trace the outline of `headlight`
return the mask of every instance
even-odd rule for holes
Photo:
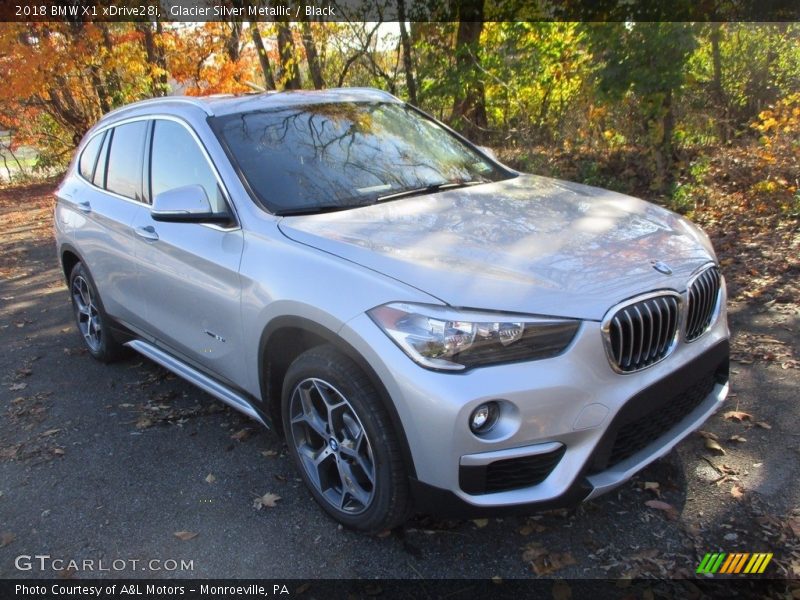
[[[422,366],[435,369],[455,370],[500,363],[547,358],[560,354],[571,342],[580,325],[579,321],[516,315],[502,315],[472,311],[461,311],[438,306],[403,303],[390,303],[367,311],[374,322],[414,360]]]

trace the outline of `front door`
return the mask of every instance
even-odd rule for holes
[[[243,370],[239,267],[243,246],[243,233],[235,222],[225,227],[202,223],[159,222],[152,219],[149,209],[139,211],[133,222],[133,229],[137,236],[136,256],[139,272],[140,289],[146,298],[148,332],[172,350],[214,374],[230,381],[244,381]],[[153,126],[150,159],[150,199],[162,192],[188,185],[203,186],[215,212],[230,212],[220,180],[189,126],[176,120],[157,119]]]

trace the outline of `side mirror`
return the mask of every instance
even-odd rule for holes
[[[499,161],[495,152],[492,148],[485,146],[477,146],[478,149],[483,153],[493,160],[497,162],[499,162]]]
[[[193,184],[165,191],[155,196],[151,210],[151,216],[155,221],[170,222],[202,222],[225,223],[230,222],[231,218],[227,213],[214,213],[204,188],[200,185]]]

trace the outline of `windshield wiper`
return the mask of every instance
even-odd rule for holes
[[[360,204],[352,205],[332,205],[305,206],[278,210],[273,213],[277,216],[294,216],[315,214],[340,211],[365,206]]]
[[[402,191],[378,197],[375,202],[383,202],[408,197],[433,193],[440,191],[454,189],[471,186],[483,183],[483,181],[463,181],[461,182],[445,182]]]

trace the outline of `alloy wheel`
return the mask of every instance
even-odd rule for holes
[[[90,284],[81,274],[73,279],[71,290],[79,329],[90,349],[95,352],[100,350],[102,343],[102,326],[100,314]]]
[[[376,477],[374,456],[368,435],[353,407],[340,391],[326,381],[316,378],[308,378],[297,384],[292,393],[289,406],[290,413],[291,439],[310,482],[327,502],[336,509],[352,515],[361,514],[369,508],[374,497]]]

